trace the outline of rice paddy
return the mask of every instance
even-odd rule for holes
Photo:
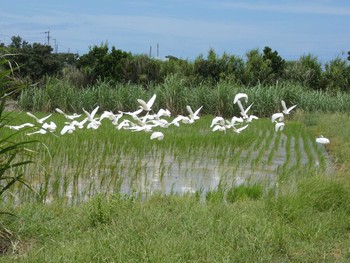
[[[204,202],[208,193],[220,189],[225,191],[243,185],[262,185],[265,193],[271,191],[280,192],[281,188],[293,189],[293,186],[298,178],[327,173],[331,168],[327,154],[323,146],[316,143],[313,135],[309,133],[300,122],[287,121],[284,131],[276,133],[270,119],[260,119],[251,123],[248,128],[239,134],[232,132],[212,132],[210,128],[211,116],[203,116],[193,124],[182,124],[178,127],[172,126],[162,131],[166,137],[161,141],[150,141],[149,133],[118,130],[108,120],[104,120],[100,128],[96,130],[80,129],[71,134],[60,135],[59,132],[53,133],[32,135],[30,139],[37,139],[41,141],[31,149],[34,162],[17,172],[23,172],[27,181],[32,185],[33,191],[20,184],[13,188],[11,193],[5,197],[6,202],[17,204],[32,200],[38,200],[44,203],[50,203],[55,200],[60,200],[72,205],[86,201],[97,194],[136,194],[145,198],[155,193],[167,194],[196,194]],[[63,127],[64,118],[57,113],[50,118]],[[21,112],[15,119],[26,122],[28,117]],[[19,133],[19,140],[27,139],[25,133]]]

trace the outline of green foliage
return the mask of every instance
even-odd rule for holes
[[[17,142],[14,140],[16,136],[19,132],[16,132],[9,135],[4,136],[0,138],[0,196],[1,200],[5,193],[16,183],[20,183],[30,187],[23,177],[23,175],[18,168],[20,168],[30,163],[30,160],[20,160],[16,157],[21,154],[25,154],[27,145],[33,143],[33,141],[25,141]],[[0,131],[5,129],[5,125],[9,122],[10,114],[5,113],[5,102],[9,95],[13,90],[10,88],[3,88],[3,85],[0,90]],[[11,71],[0,69],[0,84],[2,85],[6,84],[10,81],[9,76]],[[0,65],[10,62],[4,57],[0,57]]]
[[[78,64],[78,67],[82,69],[91,77],[94,82],[99,79],[106,80],[112,80],[116,82],[120,82],[123,81],[123,77],[125,65],[127,59],[131,58],[131,54],[115,48],[113,45],[110,51],[107,42],[98,46],[93,46],[88,53],[80,57]]]
[[[302,56],[298,61],[292,61],[287,63],[286,68],[286,79],[294,82],[299,83],[307,87],[311,88],[315,90],[320,90],[322,82],[322,66],[317,57],[310,54]]]
[[[253,184],[251,185],[240,185],[232,188],[228,191],[226,200],[228,201],[226,202],[236,202],[242,200],[256,200],[262,197],[263,192],[263,188],[262,185],[258,184]]]
[[[323,83],[324,88],[333,93],[340,92],[338,91],[342,91],[344,92],[349,91],[350,83],[350,67],[347,62],[346,60],[342,60],[341,58],[337,58],[325,64],[324,81],[324,85]]]

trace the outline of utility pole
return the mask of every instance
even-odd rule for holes
[[[58,46],[56,42],[56,39],[53,39],[55,44],[54,43],[54,48],[56,55],[58,52]]]
[[[50,30],[47,31],[43,33],[47,34],[47,45],[50,45]]]
[[[152,46],[150,46],[149,57],[153,56],[152,55]]]
[[[159,58],[159,44],[157,42],[157,58]]]

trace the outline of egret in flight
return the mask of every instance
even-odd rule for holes
[[[240,93],[236,94],[236,95],[233,102],[235,104],[242,99],[244,99],[247,104],[248,100],[248,95],[244,93]]]
[[[281,100],[281,102],[283,109],[283,113],[287,115],[291,113],[289,112],[297,106],[298,105],[294,105],[288,108],[287,108],[286,104],[284,100]]]
[[[137,101],[138,101],[140,105],[139,107],[146,111],[151,111],[151,107],[152,107],[156,98],[156,94],[154,94],[150,100],[146,103],[145,101],[141,99],[137,99]]]
[[[189,114],[189,117],[194,120],[198,120],[200,117],[198,115],[203,106],[202,106],[199,108],[194,112],[192,110],[190,106],[188,105],[187,104],[186,108]]]
[[[34,115],[31,113],[30,112],[26,112],[28,116],[29,116],[35,119],[38,123],[43,124],[45,120],[52,116],[52,114],[49,114],[49,115],[39,119],[39,118]]]

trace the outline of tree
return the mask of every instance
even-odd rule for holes
[[[94,81],[98,79],[106,79],[113,80],[118,82],[123,80],[123,70],[126,60],[131,58],[131,54],[115,48],[114,45],[110,52],[109,50],[108,43],[104,43],[99,46],[93,46],[88,53],[80,57],[78,64],[78,67],[82,68],[86,72],[91,76]]]
[[[283,77],[284,72],[285,68],[285,60],[280,56],[279,55],[277,51],[273,51],[273,53],[271,48],[266,46],[263,51],[263,58],[268,64],[271,69],[271,73],[269,77],[273,82]]]

